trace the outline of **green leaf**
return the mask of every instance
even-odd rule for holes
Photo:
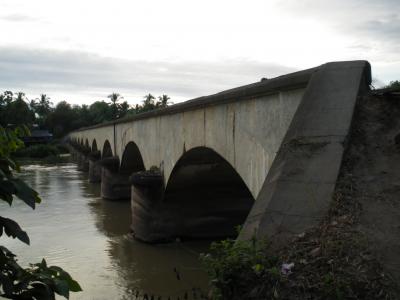
[[[57,266],[50,266],[49,269],[52,270],[58,274],[59,274],[58,278],[65,280],[68,284],[70,291],[75,292],[83,291],[82,290],[82,289],[78,282],[73,279],[71,276],[69,276],[71,275],[61,268]]]
[[[70,291],[74,292],[78,292],[82,291],[82,289],[78,282],[72,279],[68,281],[68,285],[70,289]]]
[[[3,233],[3,229],[7,236],[10,236],[14,238],[17,238],[23,242],[29,245],[30,241],[28,236],[26,232],[22,230],[18,223],[10,219],[6,218],[4,218],[0,216],[0,237]]]
[[[22,200],[27,204],[34,209],[35,207],[35,203],[40,203],[41,201],[40,197],[39,197],[37,192],[31,188],[24,182],[18,178],[14,178],[10,180],[13,184],[16,190],[15,195]]]
[[[37,265],[44,269],[48,268],[47,267],[47,264],[45,259],[43,257],[42,260],[40,264]]]
[[[10,167],[11,168],[17,171],[20,171],[19,166],[17,163],[10,158],[9,157],[5,157],[5,159],[7,163]]]
[[[0,199],[6,202],[11,206],[13,199],[12,194],[5,192],[1,188],[0,186]]]
[[[55,292],[60,295],[65,297],[65,298],[69,299],[69,287],[68,283],[64,280],[60,280],[56,279],[54,280],[55,288]]]
[[[51,300],[55,300],[54,293],[52,289],[46,284],[44,282],[36,281],[31,284],[32,288],[22,293],[22,298],[19,299],[32,299]]]

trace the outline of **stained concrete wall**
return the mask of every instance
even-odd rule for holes
[[[246,239],[255,234],[260,237],[267,236],[274,241],[274,245],[281,245],[292,236],[303,232],[319,223],[329,210],[347,142],[357,97],[368,90],[371,83],[371,72],[369,63],[365,61],[351,61],[325,64],[311,78],[302,100],[295,114],[276,157],[255,203],[243,227],[240,238]]]
[[[142,155],[143,161],[146,169],[155,166],[159,167],[164,175],[165,186],[175,165],[184,152],[196,147],[202,146],[211,148],[228,161],[240,175],[255,199],[257,197],[267,174],[289,125],[305,91],[305,83],[302,87],[298,87],[272,91],[268,90],[267,95],[257,95],[244,99],[237,96],[238,101],[232,99],[228,102],[216,103],[198,108],[157,116],[78,131],[70,134],[70,138],[84,141],[88,139],[90,146],[95,138],[100,151],[106,140],[110,142],[116,155],[121,158],[127,144],[132,141],[136,143]]]
[[[162,110],[136,116],[130,119],[83,129],[70,134],[70,139],[84,143],[87,139],[90,145],[95,139],[101,151],[106,139],[112,144],[114,155],[122,157],[126,145],[132,141],[138,145],[146,170],[155,165],[160,168],[166,186],[173,169],[184,152],[199,146],[210,147],[229,162],[238,173],[256,200],[238,238],[245,239],[253,235],[277,238],[278,243],[317,224],[329,209],[348,136],[357,97],[371,84],[371,72],[369,62],[363,61],[330,63],[308,70],[230,90],[214,95],[193,100]]]

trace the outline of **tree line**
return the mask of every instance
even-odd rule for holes
[[[61,101],[54,106],[50,98],[45,94],[41,94],[39,98],[29,100],[23,92],[4,91],[0,96],[0,124],[4,127],[24,124],[28,126],[35,124],[41,129],[48,129],[56,137],[61,137],[71,131],[85,126],[89,126],[156,109],[167,107],[170,103],[170,97],[164,94],[156,98],[150,93],[144,96],[142,103],[133,106],[129,105],[127,101],[123,101],[123,97],[117,93],[113,93],[108,96],[109,101],[97,101],[90,105],[72,105],[66,101]]]

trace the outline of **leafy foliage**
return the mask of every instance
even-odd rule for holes
[[[50,156],[56,156],[60,154],[61,152],[59,148],[62,148],[55,145],[47,144],[36,144],[38,145],[34,145],[24,148],[20,149],[13,155],[16,157],[21,157],[40,158],[44,158]]]
[[[6,91],[2,96],[3,100],[0,99],[0,105],[2,104],[5,106],[0,108],[0,120],[4,125],[11,124],[15,125],[20,124],[32,124],[35,118],[34,113],[29,107],[27,100],[24,93],[18,92],[15,98],[13,92]]]
[[[71,131],[85,126],[89,126],[104,122],[122,118],[127,116],[149,111],[155,109],[167,107],[170,103],[170,97],[164,94],[157,98],[151,94],[146,95],[142,103],[134,106],[129,105],[127,101],[122,102],[123,98],[119,93],[113,93],[108,96],[111,102],[101,101],[96,101],[89,106],[84,104],[80,105],[72,105],[65,101],[61,101],[54,107],[50,98],[45,94],[41,94],[39,98],[35,99],[29,101],[23,92],[14,94],[10,91],[5,91],[0,96],[0,125],[7,127],[20,124],[36,125],[42,129],[49,129],[55,137],[61,137]]]
[[[229,239],[211,244],[211,254],[201,254],[201,259],[211,279],[211,283],[212,298],[216,300],[225,299],[271,299],[278,296],[278,288],[281,281],[281,276],[278,267],[278,260],[275,256],[266,256],[266,243],[254,238],[249,241],[237,241]]]
[[[0,246],[0,296],[11,299],[55,299],[55,293],[68,298],[70,291],[74,292],[81,291],[81,287],[69,274],[59,267],[55,266],[47,266],[46,261],[43,259],[41,263],[31,264],[29,268],[22,268],[18,263],[14,254],[10,252],[7,248]],[[15,196],[34,209],[36,204],[41,202],[39,194],[20,179],[14,176],[13,172],[19,171],[19,167],[17,163],[12,160],[11,155],[20,148],[23,147],[23,143],[18,137],[29,133],[26,127],[20,127],[14,130],[6,129],[0,126],[0,199],[11,205]],[[26,232],[13,220],[0,216],[0,237],[5,233],[8,237],[16,238],[29,245],[29,238]]]
[[[398,80],[394,80],[396,81],[391,81],[389,85],[386,87],[390,88],[393,88],[400,89],[400,81]]]

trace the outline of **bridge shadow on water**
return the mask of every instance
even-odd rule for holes
[[[118,279],[115,283],[120,291],[122,299],[135,299],[136,294],[141,295],[140,300],[144,294],[154,295],[156,300],[160,296],[164,299],[173,299],[184,298],[185,292],[188,296],[188,300],[193,298],[192,288],[207,289],[207,275],[201,268],[198,258],[200,253],[207,251],[210,241],[190,241],[181,243],[175,242],[174,243],[151,245],[136,241],[129,231],[131,220],[131,210],[130,201],[108,201],[100,198],[100,184],[83,184],[83,195],[89,199],[88,205],[91,213],[94,217],[95,225],[99,232],[107,237],[107,246],[105,250],[110,260],[111,268],[117,271]]]

